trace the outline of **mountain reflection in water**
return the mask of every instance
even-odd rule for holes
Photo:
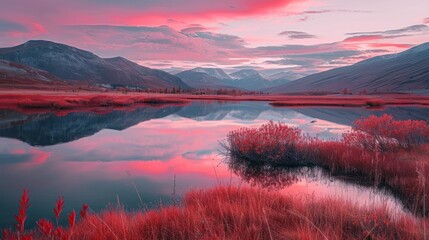
[[[159,201],[168,203],[172,198],[174,175],[177,180],[175,191],[179,197],[192,188],[208,188],[216,185],[242,182],[255,183],[260,187],[279,188],[286,186],[282,191],[299,194],[304,192],[350,196],[363,201],[371,201],[373,194],[369,190],[356,189],[329,180],[317,181],[297,180],[295,176],[278,169],[271,169],[267,172],[260,169],[236,169],[224,163],[219,142],[225,139],[229,131],[244,127],[256,127],[270,120],[283,122],[301,128],[306,133],[324,138],[334,138],[350,128],[350,124],[357,118],[373,114],[380,115],[386,112],[400,119],[408,118],[429,120],[429,109],[414,107],[393,107],[382,110],[371,110],[360,108],[274,108],[265,102],[194,102],[186,106],[145,107],[132,110],[117,110],[102,114],[87,112],[73,112],[63,116],[58,116],[53,113],[26,114],[9,110],[0,110],[0,190],[2,194],[0,201],[0,228],[13,225],[17,207],[17,202],[23,188],[30,189],[33,203],[29,210],[28,227],[32,226],[35,220],[44,217],[50,218],[54,202],[62,194],[65,198],[65,212],[79,208],[84,201],[97,211],[117,203],[118,199],[128,209],[136,209],[141,207],[134,185],[136,186],[145,204],[149,207],[156,206]]]

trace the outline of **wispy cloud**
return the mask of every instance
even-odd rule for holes
[[[282,31],[284,32],[280,32],[279,35],[287,36],[290,39],[304,39],[317,38],[316,36],[305,32],[297,31]]]
[[[322,9],[320,10],[310,10],[297,12],[289,11],[283,12],[283,15],[288,16],[307,15],[314,15],[332,13],[372,13],[372,11],[364,10],[359,10],[341,9]]]
[[[346,38],[343,42],[364,42],[376,40],[386,39],[390,39],[403,37],[412,36],[407,34],[395,35],[381,35],[377,34],[375,35],[358,35]]]
[[[402,28],[390,30],[381,31],[365,32],[357,32],[347,33],[347,35],[393,35],[410,33],[414,33],[429,32],[429,28],[428,26],[423,24],[418,24],[420,25],[414,25]]]

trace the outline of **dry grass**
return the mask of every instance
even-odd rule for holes
[[[326,170],[330,175],[356,183],[386,188],[403,201],[404,205],[414,213],[418,215],[429,216],[429,189],[427,185],[429,178],[429,124],[419,121],[394,121],[388,116],[377,117],[373,116],[365,120],[360,120],[351,132],[346,134],[340,141],[326,141],[301,135],[297,136],[299,130],[280,123],[276,124],[271,122],[257,129],[245,128],[230,132],[224,145],[229,166],[238,174],[251,181],[260,181],[262,186],[288,184],[294,181],[293,175],[287,173],[301,167],[319,167]],[[287,171],[282,173],[281,168]],[[267,175],[263,172],[268,170]]]
[[[140,104],[144,105],[177,104],[182,105],[194,100],[239,101],[269,101],[271,105],[279,107],[283,106],[290,107],[379,107],[387,105],[414,105],[429,106],[429,97],[410,94],[357,95],[352,95],[348,96],[340,95],[322,95],[320,96],[308,95],[214,95],[174,94],[145,93],[131,92],[127,93],[113,92],[79,91],[81,92],[61,91],[26,91],[22,90],[8,91],[4,90],[0,92],[0,104],[3,108],[23,110],[27,111],[36,109],[45,111],[50,110],[79,109],[114,107],[123,107],[134,106]]]
[[[182,207],[164,207],[158,210],[143,212],[127,213],[123,211],[107,211],[100,214],[92,214],[69,229],[70,239],[206,239],[350,239],[423,239],[422,223],[410,217],[399,215],[392,216],[385,208],[372,208],[357,206],[347,202],[329,199],[313,199],[299,200],[276,193],[253,189],[240,189],[232,187],[220,187],[209,190],[195,191],[186,194]]]

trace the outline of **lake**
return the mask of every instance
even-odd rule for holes
[[[197,101],[185,106],[144,107],[131,110],[117,110],[102,114],[91,112],[73,112],[64,116],[53,113],[25,114],[11,110],[0,110],[0,228],[12,226],[18,207],[18,201],[23,188],[30,190],[31,204],[27,226],[34,226],[35,220],[42,217],[53,219],[53,209],[56,199],[60,196],[65,196],[65,212],[78,208],[85,202],[95,211],[117,207],[118,203],[128,210],[151,208],[172,203],[174,198],[179,198],[189,190],[207,188],[223,184],[245,185],[249,184],[239,176],[233,174],[223,160],[222,149],[219,143],[225,140],[228,132],[243,127],[256,127],[270,120],[283,122],[301,128],[305,133],[327,139],[340,137],[342,133],[348,130],[355,119],[373,114],[378,115],[385,113],[393,115],[397,119],[408,119],[429,120],[429,108],[412,107],[389,107],[384,109],[342,108],[273,108],[266,102],[211,102]],[[312,176],[300,176],[300,181],[274,190],[300,197],[324,196],[331,195],[366,204],[378,204],[387,205],[395,211],[403,211],[401,204],[387,193],[366,187],[360,187],[326,177],[316,171]]]

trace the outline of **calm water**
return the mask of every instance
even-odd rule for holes
[[[115,111],[102,115],[86,112],[57,116],[51,113],[27,115],[8,110],[0,111],[0,227],[11,226],[18,206],[18,200],[23,188],[30,189],[32,205],[29,212],[28,226],[33,225],[35,220],[41,217],[51,218],[55,200],[62,194],[65,198],[65,211],[79,209],[82,203],[87,203],[96,211],[117,205],[118,201],[130,210],[140,208],[141,204],[136,189],[139,193],[145,207],[156,207],[161,202],[167,204],[172,201],[174,189],[178,198],[190,189],[211,187],[220,184],[247,184],[238,176],[234,175],[222,161],[219,142],[224,140],[229,131],[242,127],[258,126],[270,120],[279,121],[302,128],[304,132],[323,138],[334,138],[350,128],[351,122],[363,115],[389,113],[398,119],[429,119],[429,108],[407,107],[397,107],[380,110],[369,110],[361,108],[302,108],[298,109],[274,108],[263,102],[222,103],[218,102],[195,102],[189,106],[147,107],[131,111]],[[322,177],[317,172],[315,177],[301,177],[301,181],[279,190],[287,194],[303,197],[334,195],[364,204],[386,204],[396,209],[399,204],[387,194],[375,192],[369,188],[352,186],[336,180]]]

